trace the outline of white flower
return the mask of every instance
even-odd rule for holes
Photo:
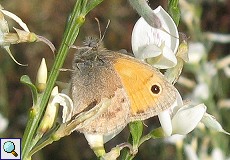
[[[172,134],[176,134],[185,135],[192,131],[197,125],[200,122],[206,111],[206,106],[203,104],[195,105],[197,106],[191,105],[183,105],[182,99],[179,93],[178,94],[177,99],[177,103],[173,104],[169,110],[164,111],[158,115],[159,119],[159,120],[164,131],[166,136],[171,136]]]
[[[13,13],[3,9],[2,7],[0,10],[4,15],[5,15],[9,17],[19,24],[23,29],[24,31],[29,32],[30,32],[27,26],[18,16]]]
[[[62,123],[65,123],[69,121],[72,117],[73,107],[73,103],[71,99],[68,95],[61,93],[58,94],[54,97],[52,102],[51,103],[52,105],[59,104],[62,106],[63,106],[62,115]]]
[[[5,131],[7,127],[9,122],[7,122],[9,121],[5,118],[0,114],[0,133],[1,133]]]
[[[209,96],[209,89],[207,83],[199,83],[195,88],[193,92],[194,98],[197,99],[207,100]]]
[[[218,160],[216,159],[221,160],[225,160],[225,156],[223,152],[220,148],[214,148],[211,154],[212,160]]]
[[[203,44],[199,42],[193,42],[189,43],[189,51],[188,49],[189,62],[187,63],[195,64],[199,64],[202,58],[205,56],[206,52],[205,48]]]
[[[54,53],[55,48],[53,44],[47,39],[44,37],[37,35],[34,33],[29,31],[29,30],[26,24],[16,15],[6,10],[5,11],[1,5],[0,6],[0,46],[4,48],[8,53],[13,60],[19,65],[24,65],[20,63],[16,61],[16,60],[12,54],[10,49],[10,45],[12,44],[16,44],[26,42],[37,42],[41,41],[47,44],[51,49]],[[12,19],[19,24],[19,25],[23,30],[13,27],[13,28],[16,32],[14,33],[10,32],[9,26],[7,21],[5,20],[5,16],[6,16]]]
[[[29,30],[25,23],[17,16],[14,14],[10,12],[3,9],[1,5],[0,7],[0,46],[1,46],[7,51],[10,56],[17,64],[21,65],[23,64],[18,63],[13,56],[10,50],[10,44],[13,44],[18,43],[20,38],[18,34],[10,34],[9,31],[9,27],[7,22],[4,17],[4,15],[5,15],[17,22],[23,29],[24,31],[29,33]]]
[[[97,156],[101,156],[105,154],[104,143],[103,137],[102,135],[94,134],[96,135],[88,134],[84,134],[86,139],[88,142],[88,143],[93,151],[94,151]]]
[[[179,36],[177,28],[173,20],[172,19],[164,9],[160,6],[153,10],[153,11],[161,21],[163,27],[159,29],[151,27],[142,17],[138,20],[134,27],[132,34],[132,48],[134,55],[138,58],[146,61],[150,64],[157,68],[161,69],[165,69],[173,67],[177,64],[177,60],[175,54],[177,51],[179,44]]]
[[[177,95],[177,100],[169,109],[162,112],[158,115],[162,128],[165,134],[165,136],[170,136],[175,134],[184,135],[188,134],[190,132],[197,126],[199,122],[201,122],[207,127],[215,131],[224,133],[225,134],[230,135],[230,133],[229,133],[223,129],[219,122],[211,115],[207,113],[206,112],[207,107],[203,104],[196,105],[188,104],[183,104],[182,99],[179,93],[179,91]]]

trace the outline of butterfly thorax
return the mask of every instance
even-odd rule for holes
[[[99,57],[101,57],[100,55],[107,51],[107,49],[103,47],[103,45],[102,41],[95,37],[86,37],[86,39],[83,43],[84,46],[79,48],[77,52],[74,57],[75,57],[72,66],[73,64],[73,68],[78,67],[79,69],[79,65],[83,64],[86,66],[93,67],[94,65],[98,66],[103,65],[103,60]]]

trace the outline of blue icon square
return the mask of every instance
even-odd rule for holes
[[[0,148],[1,146],[0,153],[0,160],[21,160],[21,138],[0,138]]]

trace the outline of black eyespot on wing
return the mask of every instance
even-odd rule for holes
[[[153,94],[159,94],[161,90],[160,86],[155,84],[156,85],[152,85],[151,90]]]

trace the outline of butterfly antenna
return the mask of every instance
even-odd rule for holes
[[[110,23],[110,20],[108,20],[108,22],[105,28],[105,30],[102,36],[101,32],[102,34],[101,30],[100,23],[98,19],[99,18],[95,18],[96,22],[97,21],[99,32],[99,39],[98,43],[102,42],[103,38],[104,40],[105,35]]]
[[[102,34],[101,36],[101,30],[100,23],[98,18],[95,18],[96,22],[97,21],[99,32],[99,37],[100,41],[101,39]]]
[[[171,34],[166,30],[162,27],[160,28],[159,29],[168,34],[174,38],[179,39],[179,37],[175,37],[177,36]]]
[[[101,41],[104,39],[105,35],[106,32],[109,26],[110,22],[110,20],[108,20],[105,30],[102,37],[101,36]]]

